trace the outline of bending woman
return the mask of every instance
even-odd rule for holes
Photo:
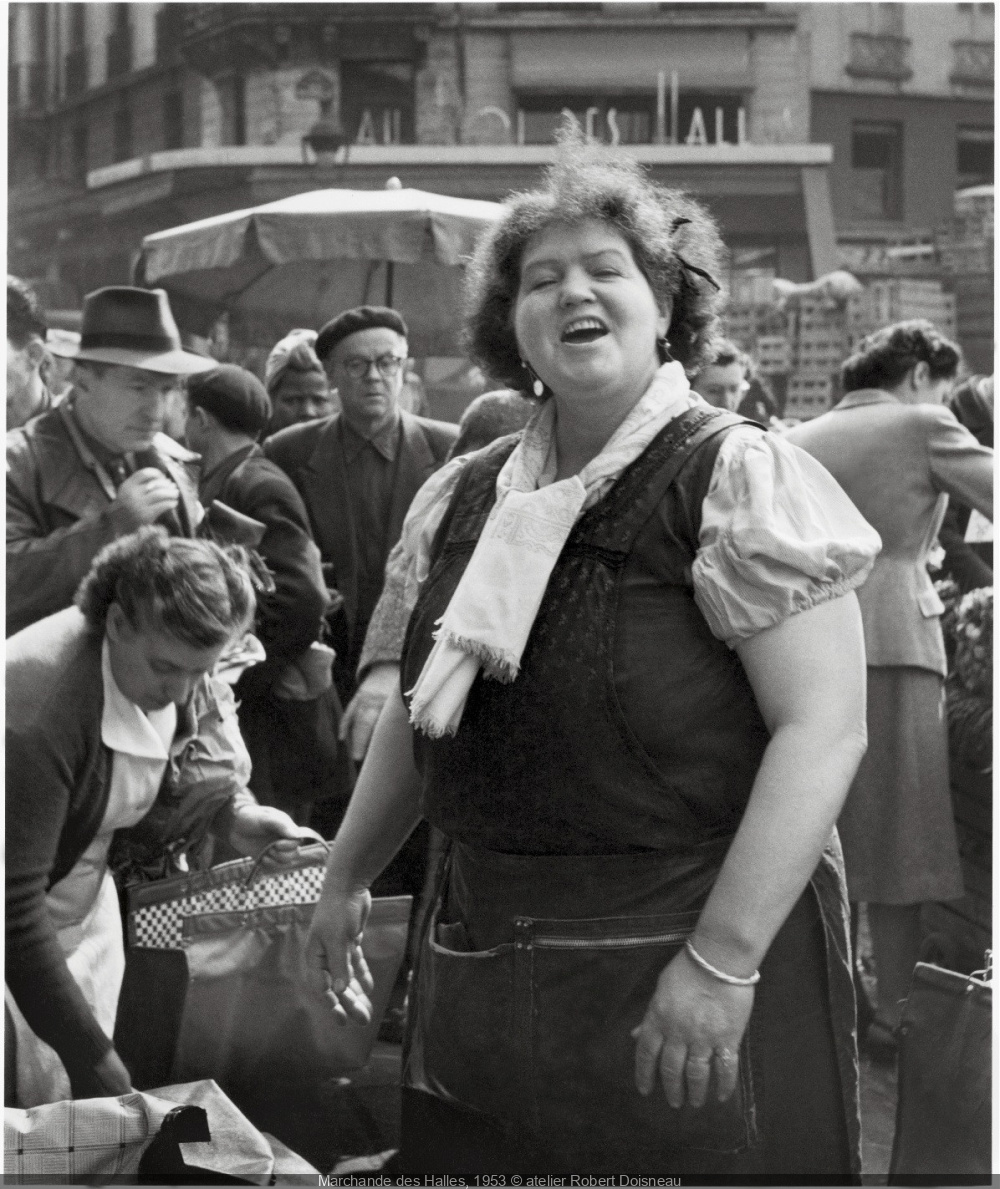
[[[405,1067],[403,1155],[408,1168],[458,1172],[602,1172],[848,1175],[859,1170],[854,1012],[835,821],[865,745],[863,639],[854,588],[868,573],[880,542],[822,467],[762,428],[701,401],[685,378],[709,356],[716,327],[714,269],[721,245],[707,213],[681,195],[653,187],[635,165],[567,145],[542,191],[515,196],[476,254],[468,326],[473,356],[495,379],[533,394],[539,407],[524,431],[444,468],[413,548],[413,573],[425,574],[403,654],[402,697],[387,701],[333,854],[312,930],[313,961],[325,967],[337,1019],[365,1019],[370,981],[360,948],[371,882],[423,813],[452,840],[450,859],[418,958]]]
[[[250,573],[241,557],[206,541],[169,537],[162,528],[147,527],[108,546],[97,556],[71,607],[26,628],[6,641],[6,937],[5,1094],[8,1105],[28,1107],[67,1098],[120,1095],[131,1091],[131,1077],[111,1042],[124,970],[122,926],[115,885],[107,865],[113,837],[147,860],[197,851],[209,830],[243,854],[255,854],[277,839],[276,858],[291,857],[299,842],[318,837],[275,808],[259,806],[246,788],[250,770],[230,688],[210,675],[221,654],[252,622],[255,605]]]

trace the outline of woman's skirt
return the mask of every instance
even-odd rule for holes
[[[670,1109],[659,1083],[647,1099],[635,1089],[633,1028],[641,1021],[659,976],[693,928],[706,890],[689,882],[665,897],[654,894],[669,860],[657,855],[535,857],[498,855],[457,845],[446,892],[431,917],[418,960],[404,1075],[403,1160],[405,1172],[474,1174],[787,1176],[807,1176],[841,1184],[857,1173],[855,1061],[852,1002],[845,1013],[831,1009],[830,944],[815,890],[807,887],[763,961],[753,1012],[741,1049],[738,1090],[725,1105],[712,1100],[702,1108]]]
[[[963,885],[949,784],[947,718],[943,679],[933,672],[915,667],[868,667],[868,747],[837,823],[843,847],[849,898],[853,901],[901,905],[962,897]]]

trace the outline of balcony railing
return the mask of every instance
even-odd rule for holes
[[[953,60],[950,81],[954,83],[992,86],[994,79],[994,42],[962,40],[952,42]]]
[[[903,81],[909,79],[913,73],[909,63],[911,41],[907,38],[884,34],[853,33],[850,42],[850,60],[845,71],[853,77]]]
[[[82,94],[87,88],[88,82],[87,58],[86,51],[82,48],[77,48],[67,53],[65,60],[65,94],[68,99]]]
[[[106,40],[107,50],[107,78],[112,79],[128,74],[132,67],[131,42],[131,37],[129,28],[123,28],[109,34]]]

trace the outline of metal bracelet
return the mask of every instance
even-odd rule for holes
[[[720,970],[712,965],[698,953],[691,940],[687,939],[685,943],[685,949],[694,962],[713,977],[724,983],[736,986],[752,986],[760,982],[760,971],[756,970],[753,974],[747,977],[734,976]]]

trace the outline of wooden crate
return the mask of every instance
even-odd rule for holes
[[[759,372],[766,375],[774,375],[790,372],[792,365],[792,343],[786,335],[759,335],[756,340],[753,351]]]
[[[833,388],[833,377],[828,373],[796,371],[789,376],[784,412],[784,416],[804,420],[808,420],[829,410],[832,402]]]

